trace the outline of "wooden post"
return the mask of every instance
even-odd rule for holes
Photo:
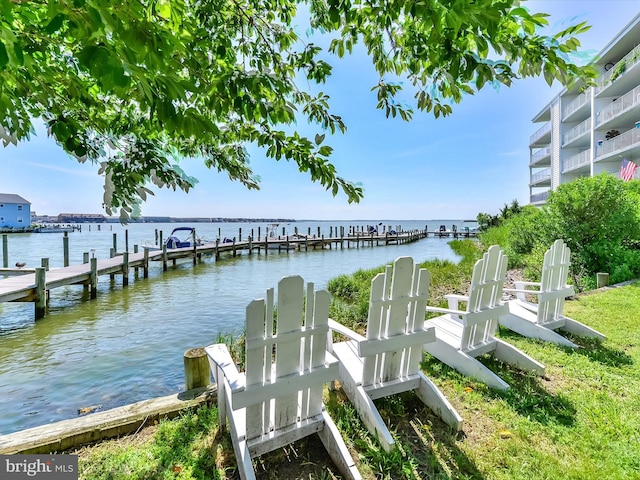
[[[219,256],[219,246],[220,240],[219,236],[216,240],[215,244],[215,257],[216,261],[218,261],[220,257]]]
[[[236,257],[236,237],[233,237],[232,252],[233,250],[233,257]]]
[[[143,278],[148,278],[149,264],[149,249],[148,247],[144,247],[144,261]]]
[[[112,247],[110,249],[110,258],[114,258],[115,256],[115,249],[116,248]],[[110,275],[110,279],[112,282],[115,278],[115,276],[112,272]]]
[[[63,241],[63,249],[64,267],[68,267],[69,265],[69,243],[68,232],[64,232]]]
[[[249,255],[253,254],[252,253],[252,249],[253,231],[252,234],[248,239],[248,241]]]
[[[158,245],[158,229],[155,229],[155,245]]]
[[[161,230],[159,233],[159,239],[160,245],[164,244],[163,239],[163,233]]]
[[[41,267],[37,267],[35,276],[36,282],[36,290],[35,313],[35,318],[36,320],[44,317],[46,312],[46,273],[45,269]]]
[[[97,259],[94,257],[90,259],[91,268],[90,279],[90,298],[93,299],[97,298],[97,285],[98,281],[97,266]]]
[[[135,254],[139,253],[139,246],[136,244],[134,244],[133,249],[133,253]],[[134,275],[137,279],[139,272],[139,268],[140,267],[136,266],[134,268]]]
[[[602,288],[609,285],[609,273],[597,273],[597,288]]]
[[[127,251],[123,252],[123,286],[127,286],[129,282],[128,274],[129,272],[129,253],[130,252]]]
[[[8,268],[8,235],[3,233],[2,237],[3,249],[3,268]]]
[[[195,388],[205,387],[209,385],[211,376],[209,362],[204,348],[194,348],[184,352],[185,390],[191,390]]]
[[[85,264],[89,263],[89,252],[83,252],[83,264]]]
[[[114,233],[113,236],[113,248],[116,253],[117,251],[117,233]]]
[[[197,261],[197,248],[196,231],[194,228],[192,231],[192,235],[193,255],[193,265],[196,265]]]
[[[163,243],[162,246],[162,259],[163,271],[167,271],[167,247],[165,243]]]
[[[242,242],[242,228],[239,228],[238,241],[238,242]]]
[[[128,229],[125,229],[125,251],[128,252],[129,252],[129,242],[128,233]]]
[[[49,271],[49,258],[41,258],[41,267],[45,269],[47,271]]]

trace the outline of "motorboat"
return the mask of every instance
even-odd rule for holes
[[[173,229],[171,233],[165,242],[167,249],[171,249],[193,247],[193,246],[195,228],[191,227],[178,227]],[[200,239],[195,237],[196,245],[202,245],[204,242]]]

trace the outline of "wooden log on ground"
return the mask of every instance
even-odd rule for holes
[[[0,436],[0,454],[18,454],[59,452],[107,439],[135,432],[144,426],[152,425],[161,418],[174,418],[184,409],[214,403],[217,397],[217,386],[213,385],[163,397],[147,400],[101,412],[97,412],[83,417],[52,423],[18,432]]]

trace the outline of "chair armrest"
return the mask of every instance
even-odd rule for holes
[[[447,298],[448,304],[448,308],[454,310],[459,310],[459,306],[458,306],[460,302],[468,302],[469,298],[470,297],[458,294],[448,294],[444,296],[446,300]]]
[[[536,295],[537,294],[541,294],[542,292],[538,290],[521,289],[519,288],[512,289],[508,288],[504,288],[503,290],[504,292],[523,293]]]
[[[437,307],[427,306],[425,310],[429,312],[442,313],[456,315],[460,316],[465,315],[469,312],[456,309],[444,308]]]
[[[207,354],[211,365],[214,369],[214,379],[218,384],[223,379],[217,378],[220,372],[227,381],[232,392],[244,390],[246,383],[246,379],[245,375],[239,372],[229,352],[227,345],[223,344],[215,344],[204,348]]]
[[[329,318],[328,323],[330,329],[346,337],[358,342],[366,340],[367,338],[357,333],[345,326]]]

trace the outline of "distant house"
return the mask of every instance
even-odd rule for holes
[[[31,204],[27,200],[20,196],[15,194],[8,194],[0,193],[0,228],[22,228],[29,227],[31,223],[31,211],[30,213]]]

